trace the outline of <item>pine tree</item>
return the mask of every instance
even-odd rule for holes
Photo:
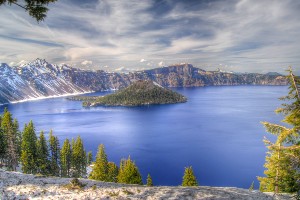
[[[152,178],[151,178],[150,174],[148,174],[147,179],[147,186],[151,186],[149,187],[153,186]]]
[[[117,182],[117,178],[119,170],[118,166],[113,162],[108,162],[108,176],[107,181],[110,182]]]
[[[119,173],[117,179],[118,179],[118,183],[134,184],[138,184],[142,185],[143,184],[141,176],[137,166],[135,164],[130,158],[130,155],[127,160],[123,159],[121,160],[120,165]]]
[[[21,148],[22,138],[22,134],[19,129],[19,124],[17,119],[14,119],[13,123],[14,133],[16,133],[16,139],[17,151],[19,160],[20,160],[21,154]]]
[[[50,158],[50,174],[54,176],[59,176],[60,174],[60,170],[59,165],[60,167],[59,158],[60,158],[59,154],[60,152],[59,141],[57,137],[53,136],[53,133],[51,129],[49,136],[49,140]]]
[[[93,169],[90,175],[90,178],[95,180],[106,181],[108,180],[108,163],[107,156],[105,152],[105,149],[103,144],[99,145],[97,154],[95,163],[93,167]]]
[[[17,120],[13,121],[12,116],[12,115],[6,108],[5,111],[1,120],[1,128],[3,132],[3,136],[5,147],[5,157],[4,155],[6,165],[9,170],[13,170],[15,171],[18,164],[19,156],[20,155],[18,149],[19,151],[18,145],[20,145],[19,142],[19,134]]]
[[[49,174],[49,162],[48,158],[49,156],[49,150],[47,145],[47,141],[44,135],[44,133],[45,132],[41,131],[40,135],[37,141],[37,169],[38,173],[45,175]]]
[[[87,155],[87,165],[91,165],[93,161],[93,156],[91,151],[89,151]]]
[[[37,20],[37,22],[43,21],[46,17],[46,16],[48,9],[47,7],[49,3],[52,3],[58,0],[28,0],[24,1],[14,0],[1,0],[0,2],[0,6],[5,5],[10,5],[8,6],[15,5],[19,7],[19,8],[23,8],[25,12],[29,12],[27,13],[32,17]]]
[[[198,184],[192,168],[191,165],[190,167],[186,167],[185,170],[183,178],[182,186],[198,186]]]
[[[35,129],[32,121],[30,121],[27,126],[26,124],[25,124],[22,136],[21,155],[22,169],[23,173],[32,173],[32,174],[36,173],[37,169],[37,149],[36,144],[37,140],[35,132]]]
[[[284,126],[267,122],[262,122],[268,132],[278,137],[275,143],[273,143],[265,138],[264,141],[268,149],[265,166],[265,172],[266,177],[259,177],[261,191],[271,191],[276,193],[281,192],[294,192],[300,189],[299,181],[300,181],[299,169],[300,165],[300,95],[299,91],[300,85],[300,79],[294,75],[290,68],[288,78],[290,85],[288,95],[279,99],[284,100],[288,100],[290,104],[282,104],[284,108],[280,108],[275,111],[277,113],[281,113],[285,115],[283,122],[289,124],[291,128],[288,128]]]
[[[71,147],[70,143],[68,139],[67,138],[64,142],[63,146],[61,150],[60,156],[61,166],[61,176],[64,177],[70,177],[71,162],[72,154]]]
[[[253,191],[254,189],[254,181],[253,181],[250,186],[249,189],[249,191]]]
[[[4,132],[1,126],[0,127],[0,166],[1,168],[4,164],[5,157],[6,153],[6,140],[4,134]],[[2,121],[2,118],[0,115],[0,125]]]
[[[73,173],[73,177],[77,177],[76,178],[80,177],[84,177],[86,174],[86,153],[81,139],[79,135],[76,140],[77,141],[74,141],[72,148],[72,157]]]

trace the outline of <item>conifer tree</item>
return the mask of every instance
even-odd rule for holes
[[[290,85],[288,95],[279,99],[284,100],[288,100],[290,104],[282,104],[283,107],[276,110],[275,113],[281,113],[285,115],[283,122],[289,124],[291,128],[288,128],[284,126],[267,122],[262,122],[268,132],[278,137],[275,143],[274,143],[265,138],[264,142],[269,150],[266,157],[265,172],[266,177],[259,177],[261,191],[276,192],[274,193],[283,192],[292,192],[299,191],[300,187],[299,183],[300,179],[299,171],[300,163],[300,95],[299,91],[300,81],[299,77],[295,77],[290,67],[288,78]]]
[[[19,124],[17,119],[14,119],[13,124],[14,132],[16,135],[16,139],[17,151],[19,160],[20,160],[21,152],[22,135],[22,134],[19,129]]]
[[[151,178],[150,174],[148,174],[147,179],[147,186],[151,186],[149,187],[153,186],[152,178]]]
[[[21,156],[22,168],[23,173],[29,173],[33,174],[36,173],[37,169],[37,149],[36,144],[37,140],[35,132],[35,129],[32,121],[30,121],[27,126],[27,124],[26,123],[22,134]]]
[[[89,151],[87,155],[87,165],[91,165],[93,161],[93,156],[91,151]]]
[[[64,142],[63,146],[61,150],[60,156],[61,166],[61,176],[64,177],[70,177],[71,162],[72,154],[71,147],[70,143],[68,139],[67,138]]]
[[[19,152],[19,148],[18,146],[20,145],[19,140],[20,140],[19,135],[18,125],[17,121],[12,119],[12,115],[6,108],[5,110],[1,120],[1,127],[3,136],[3,142],[5,151],[4,152],[4,160],[6,165],[9,170],[13,170],[15,171],[18,164],[19,156],[20,156]]]
[[[77,178],[80,177],[84,177],[86,174],[86,153],[84,149],[83,143],[80,137],[81,136],[78,136],[72,147],[72,158],[73,172],[73,176]],[[73,144],[73,141],[72,142]]]
[[[45,139],[44,133],[45,132],[41,131],[40,135],[37,141],[37,169],[38,167],[37,172],[44,175],[50,174],[49,173],[49,161],[48,159],[49,155],[49,151],[46,138]]]
[[[186,167],[185,170],[183,178],[182,186],[198,186],[198,184],[192,168],[191,165],[190,167]]]
[[[49,134],[49,140],[50,158],[50,174],[54,176],[59,176],[60,174],[60,170],[59,166],[60,166],[59,160],[60,156],[59,157],[60,150],[58,137],[54,136],[53,135],[52,129]]]
[[[105,152],[105,149],[103,144],[100,144],[98,148],[98,152],[97,152],[95,164],[94,163],[93,169],[90,175],[90,178],[95,180],[106,181],[108,180],[108,163],[107,156]]]
[[[4,166],[4,162],[6,153],[6,142],[4,134],[4,132],[1,126],[0,127],[0,166],[1,168],[3,164]],[[2,121],[2,118],[0,115],[0,125]]]
[[[110,182],[117,182],[117,178],[119,170],[118,166],[113,162],[108,162],[108,176],[107,181]]]
[[[119,173],[117,179],[118,177],[118,183],[134,184],[138,184],[142,185],[143,184],[141,176],[137,166],[135,164],[130,158],[130,155],[127,160],[123,159],[121,160],[120,165]]]

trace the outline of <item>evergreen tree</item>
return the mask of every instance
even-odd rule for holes
[[[143,184],[141,176],[137,166],[135,164],[130,158],[130,155],[127,160],[123,159],[121,160],[120,165],[119,173],[117,179],[118,179],[118,183],[134,184],[138,184],[142,185]]]
[[[108,162],[108,176],[107,181],[110,182],[117,182],[117,178],[119,170],[118,166],[113,162]]]
[[[153,186],[152,178],[151,178],[150,174],[148,174],[147,179],[147,186]]]
[[[68,139],[67,138],[64,142],[63,146],[61,150],[60,156],[61,166],[61,176],[64,177],[70,177],[71,162],[72,154],[71,147],[70,143]]]
[[[284,126],[267,122],[262,122],[268,132],[278,137],[275,143],[273,143],[265,138],[264,141],[268,149],[265,166],[265,172],[266,177],[259,177],[261,191],[271,191],[276,193],[281,192],[294,192],[300,189],[299,183],[300,179],[299,171],[300,165],[300,96],[299,92],[300,78],[295,76],[290,68],[288,78],[290,85],[288,95],[279,99],[284,100],[288,100],[289,104],[282,104],[283,107],[276,110],[276,113],[281,113],[285,115],[283,122],[289,124],[291,128],[288,128]]]
[[[41,131],[40,135],[37,141],[37,169],[38,173],[45,175],[49,174],[49,159],[48,161],[49,154],[49,150],[47,145],[47,141],[44,135],[44,133],[45,132]]]
[[[14,133],[16,133],[16,142],[18,157],[20,161],[21,153],[21,148],[22,138],[22,134],[19,129],[19,124],[17,119],[14,119],[13,123]]]
[[[93,156],[91,151],[89,151],[87,155],[87,165],[91,165],[93,161]]]
[[[51,129],[49,136],[49,140],[50,158],[50,174],[54,176],[58,176],[60,175],[59,160],[60,156],[59,155],[60,152],[59,141],[57,137],[53,136],[53,133]]]
[[[83,143],[80,137],[81,136],[78,136],[72,147],[72,158],[73,172],[73,176],[77,178],[80,177],[84,177],[86,174],[86,153],[84,149]],[[72,142],[73,144],[73,141]]]
[[[254,189],[254,181],[253,181],[249,188],[249,191],[253,191]]]
[[[105,152],[105,149],[103,144],[99,145],[97,154],[95,163],[93,167],[93,169],[90,175],[90,178],[95,180],[106,181],[108,180],[108,163],[107,156]]]
[[[5,157],[6,153],[6,141],[5,137],[4,132],[1,126],[0,127],[0,166],[1,168],[4,164]],[[0,115],[0,125],[2,121],[2,118]]]
[[[35,132],[35,129],[32,121],[30,121],[27,126],[26,123],[22,134],[21,156],[22,168],[23,173],[32,173],[32,174],[36,173],[37,169],[37,149],[36,144],[37,140]]]
[[[48,9],[47,7],[49,3],[52,3],[58,0],[31,0],[21,1],[21,2],[18,0],[0,0],[0,6],[3,5],[11,5],[13,4],[19,7],[24,9],[30,16],[37,20],[37,22],[43,21],[46,17],[46,16]]]
[[[198,184],[192,168],[191,165],[190,167],[186,167],[185,170],[183,178],[182,186],[198,186]]]
[[[5,151],[4,152],[4,157],[5,163],[7,167],[9,170],[13,170],[15,171],[18,164],[19,157],[20,155],[18,149],[19,151],[19,144],[20,146],[19,139],[19,133],[18,126],[19,128],[17,121],[12,119],[12,115],[6,108],[3,115],[3,116],[1,120],[1,125],[3,141]]]

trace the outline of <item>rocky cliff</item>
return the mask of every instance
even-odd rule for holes
[[[18,101],[55,96],[67,95],[87,92],[117,89],[123,88],[138,80],[152,80],[165,87],[193,87],[223,85],[286,85],[287,81],[285,77],[277,73],[261,74],[251,73],[239,74],[216,71],[206,71],[194,67],[190,64],[183,64],[148,70],[126,73],[111,73],[100,70],[96,71],[83,70],[64,65],[59,65],[51,64],[41,59],[36,59],[35,61],[15,67],[11,67],[6,64],[0,64],[0,104]]]

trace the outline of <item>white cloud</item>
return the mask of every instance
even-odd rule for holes
[[[158,66],[161,67],[165,66],[165,63],[162,61],[158,63]]]
[[[169,4],[173,8],[160,15],[153,11],[153,1],[144,1],[134,0],[130,1],[102,0],[97,2],[94,7],[88,8],[76,5],[73,1],[62,0],[50,5],[50,9],[46,20],[39,24],[21,9],[15,6],[0,6],[0,45],[0,60],[8,63],[12,62],[16,63],[22,60],[33,60],[38,57],[54,63],[83,63],[91,61],[98,66],[108,65],[112,68],[120,65],[130,69],[143,67],[147,68],[159,66],[161,60],[169,64],[174,63],[188,62],[198,66],[216,66],[220,63],[230,66],[237,71],[255,71],[260,72],[264,70],[283,71],[282,66],[300,66],[300,25],[299,2],[290,0],[282,1],[266,0],[212,1],[208,7],[200,9],[190,9],[185,5],[189,1]]]
[[[92,61],[86,60],[80,63],[83,65],[92,65],[94,63]]]

